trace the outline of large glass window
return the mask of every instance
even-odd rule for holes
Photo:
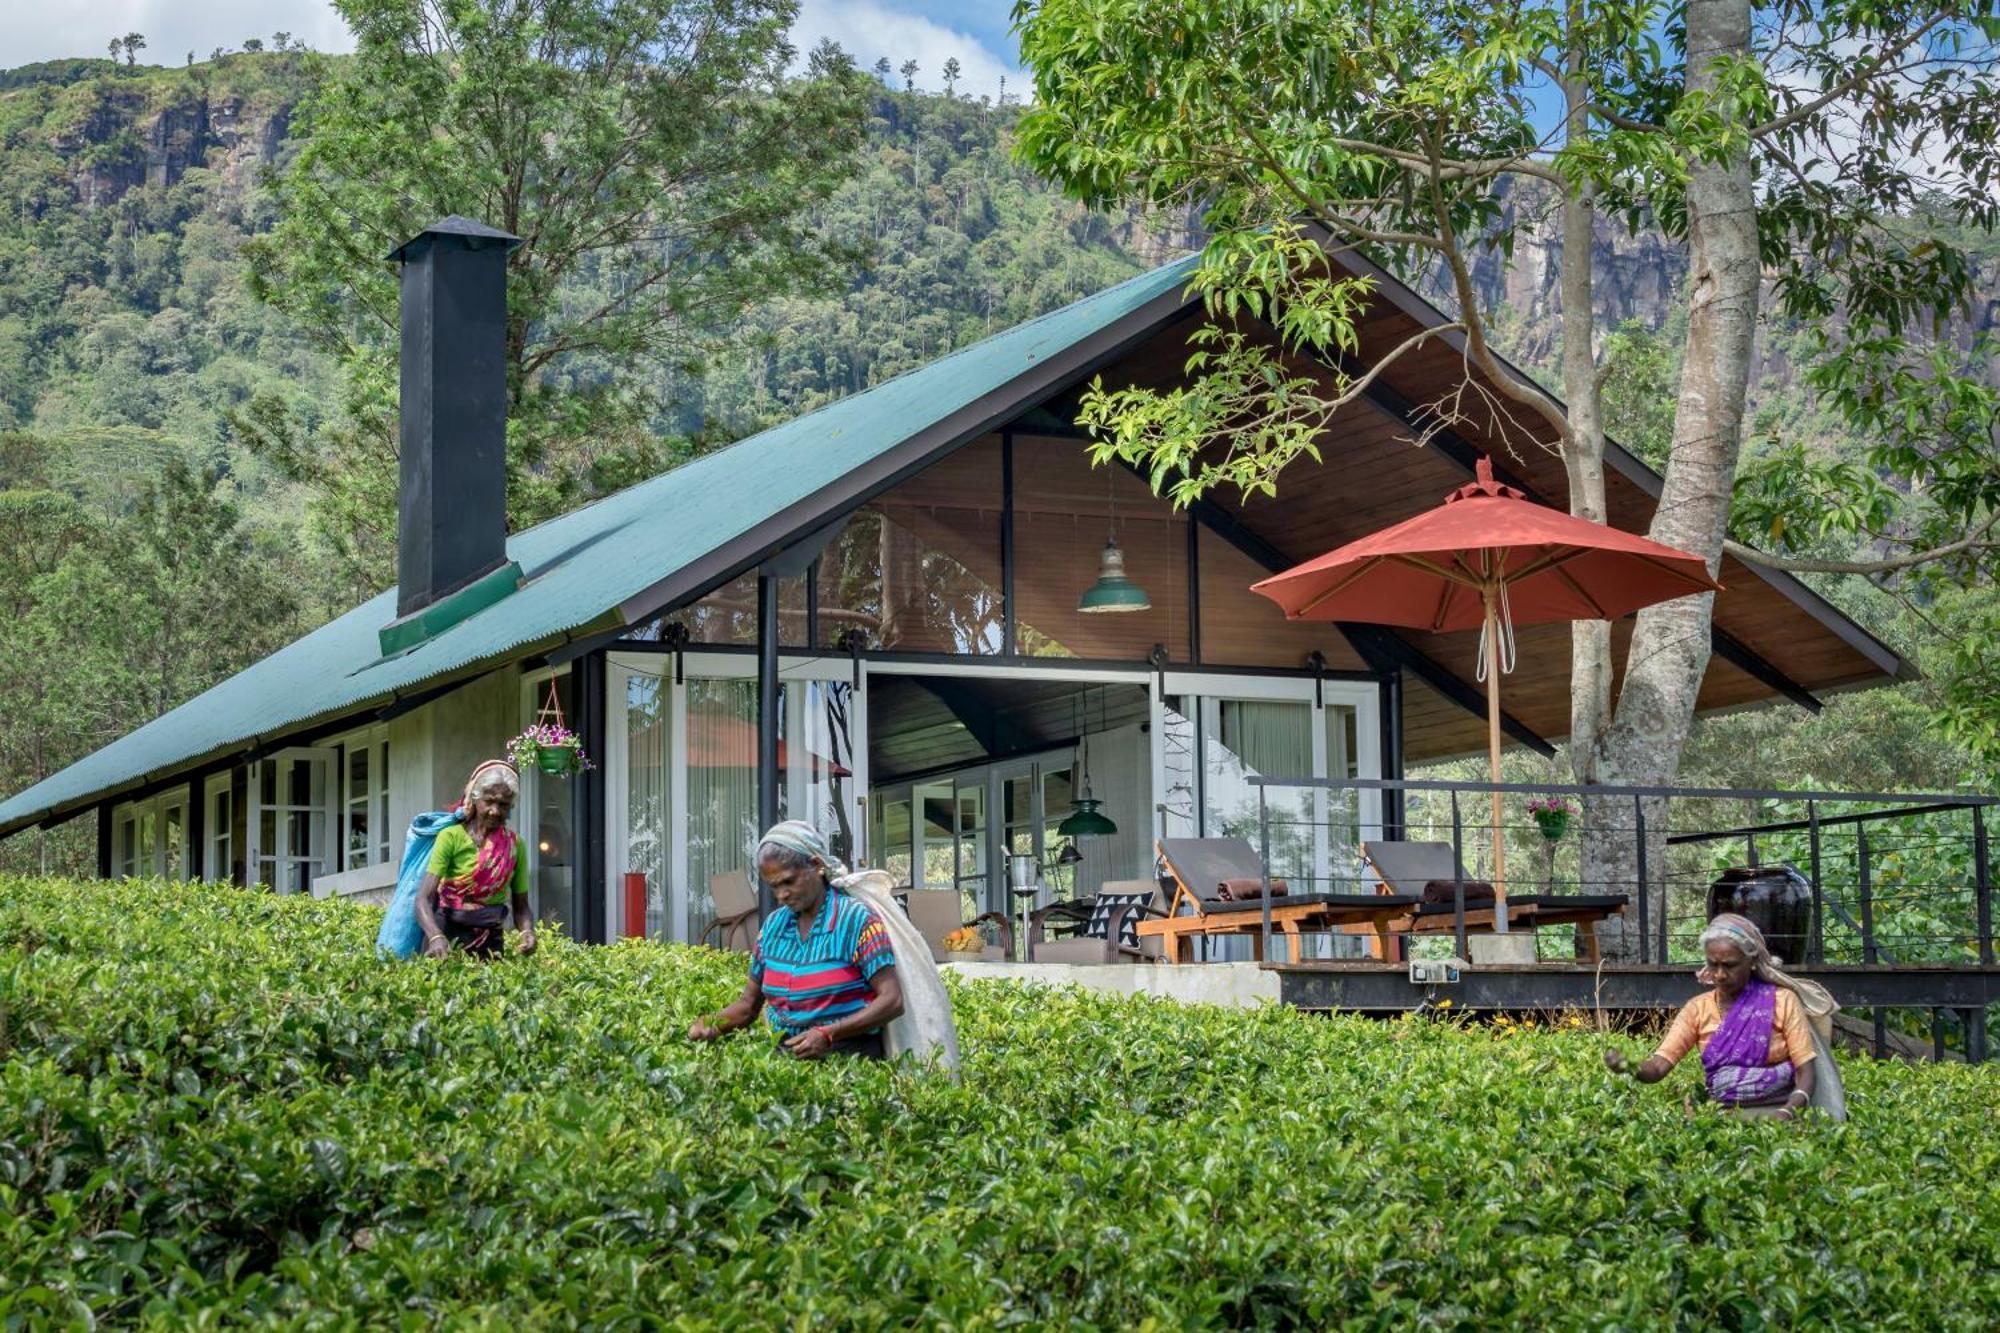
[[[187,793],[185,787],[176,787],[166,794],[118,807],[114,812],[113,870],[120,876],[135,878],[155,877],[180,878],[188,873],[188,848],[186,844]]]
[[[1310,776],[1314,773],[1310,704],[1262,700],[1206,699],[1202,701],[1203,813],[1206,836],[1240,836],[1258,847],[1263,833],[1259,825],[1259,789],[1246,781],[1253,776]],[[1314,879],[1313,803],[1310,788],[1263,788],[1268,811],[1271,872],[1303,886]]]
[[[687,628],[689,643],[725,645],[756,645],[758,637],[758,574],[751,570],[682,609],[664,617],[660,623],[678,621]],[[778,592],[780,643],[786,646],[805,646],[807,639],[806,578],[799,576],[779,580]],[[649,632],[635,637],[650,638],[657,634],[657,626],[648,626]]]
[[[328,834],[334,753],[331,749],[286,750],[257,764],[252,790],[256,804],[254,872],[250,878],[285,894],[309,891],[313,880],[332,870],[333,853]]]
[[[870,645],[900,651],[981,655],[1000,653],[1004,647],[1001,553],[1001,522],[1004,482],[999,441],[983,439],[946,457],[852,514],[821,556],[817,578],[820,647],[834,647],[844,630],[861,630]]]
[[[230,881],[234,873],[233,867],[235,808],[235,795],[232,775],[226,773],[210,777],[205,784],[205,834],[207,841],[205,852],[204,878],[212,882]]]
[[[781,802],[789,817],[806,819],[827,836],[832,850],[846,862],[857,855],[855,788],[853,781],[855,727],[853,688],[848,681],[811,680],[790,682],[781,687],[787,709],[783,731],[788,743],[780,749],[784,772]],[[805,747],[802,758],[791,746],[792,737]],[[791,706],[795,697],[800,711],[794,723]]]
[[[1092,468],[1084,445],[1075,441],[1017,438],[1014,442],[1014,547],[1017,565],[1014,582],[1020,651],[1027,655],[1141,662],[1158,643],[1177,661],[1189,658],[1187,550],[1187,521],[1122,465]],[[1078,599],[1097,582],[1108,537],[1115,537],[1129,578],[1145,590],[1151,609],[1108,613],[1081,613]]]
[[[394,840],[388,816],[388,744],[386,727],[377,727],[347,735],[341,741],[339,812],[343,870],[385,863],[391,859]]]

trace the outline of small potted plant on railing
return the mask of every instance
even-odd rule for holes
[[[1531,799],[1527,805],[1528,812],[1535,821],[1545,839],[1552,843],[1563,839],[1575,810],[1564,797],[1552,795]]]
[[[518,769],[538,768],[542,773],[557,777],[566,777],[593,767],[577,735],[559,723],[538,722],[509,742],[510,757]]]

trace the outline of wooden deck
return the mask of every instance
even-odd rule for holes
[[[1280,1002],[1301,1009],[1382,1013],[1409,1012],[1449,999],[1454,1009],[1476,1012],[1531,1012],[1567,1009],[1629,1011],[1677,1009],[1701,989],[1690,966],[1617,965],[1593,966],[1555,962],[1464,969],[1457,984],[1412,985],[1407,963],[1307,961],[1263,965],[1278,974]],[[2000,1002],[2000,966],[1827,966],[1790,970],[1792,975],[1824,984],[1844,1006],[1956,1011],[1975,1035],[1974,1060],[1985,1058],[1983,1027],[1970,1016]]]

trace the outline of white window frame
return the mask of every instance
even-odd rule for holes
[[[302,892],[310,892],[311,881],[332,873],[337,863],[338,845],[334,837],[340,789],[336,776],[338,753],[331,747],[287,747],[247,766],[246,824],[246,880],[252,885],[262,884],[281,894],[295,892],[283,886],[283,875],[275,875],[280,864],[297,862],[309,869]],[[324,832],[321,846],[307,850],[306,856],[266,856],[262,844],[262,769],[265,764],[282,764],[299,759],[324,765],[319,812]],[[313,809],[281,802],[276,808],[282,812]],[[275,880],[264,878],[266,859],[271,860]],[[283,835],[282,816],[276,828]]]
[[[225,799],[233,801],[233,774],[229,771],[207,777],[202,794],[204,814],[204,845],[200,850],[203,867],[203,879],[208,882],[225,882],[231,879],[234,846],[233,808],[230,817],[225,817],[219,809]]]
[[[335,813],[332,850],[341,871],[390,862],[395,852],[387,809],[388,785],[388,725],[379,724],[342,735],[331,743],[339,752],[332,803]],[[364,859],[354,859],[349,843],[348,816],[357,799],[349,789],[349,762],[353,751],[365,748],[368,754],[368,781],[362,798],[369,846]]]
[[[188,845],[188,795],[186,786],[182,783],[141,801],[127,802],[114,807],[113,816],[114,841],[113,866],[120,877],[131,878],[151,877],[180,880],[188,878],[191,849]],[[173,862],[169,864],[166,834],[167,812],[178,809],[181,816],[181,843]],[[140,850],[134,846],[140,829],[151,828],[151,847],[146,849],[142,862]]]

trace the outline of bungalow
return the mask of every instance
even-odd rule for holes
[[[507,236],[454,217],[400,248],[404,291],[400,585],[0,805],[0,837],[94,813],[101,875],[201,876],[295,893],[381,893],[412,815],[450,800],[475,762],[496,753],[554,699],[598,764],[572,779],[528,773],[519,817],[531,847],[538,912],[592,941],[630,932],[699,941],[716,919],[714,884],[744,876],[754,832],[781,813],[815,820],[850,859],[886,867],[905,884],[958,890],[968,913],[1006,907],[1010,856],[1029,855],[1064,893],[1150,872],[1154,836],[1235,831],[1256,820],[1252,774],[1399,777],[1406,765],[1481,749],[1485,729],[1469,639],[1355,625],[1291,623],[1248,587],[1261,576],[1431,506],[1490,452],[1511,484],[1561,506],[1564,469],[1531,427],[1505,443],[1466,423],[1441,431],[1423,414],[1471,373],[1449,336],[1394,362],[1327,435],[1319,468],[1294,467],[1275,501],[1216,495],[1176,512],[1127,469],[1092,469],[1073,421],[1086,382],[1168,384],[1178,377],[1202,308],[1187,292],[1191,259],[1157,269],[528,531],[505,535],[499,343]],[[1727,561],[1700,708],[1712,712],[1780,698],[1815,709],[1820,695],[1906,677],[1898,656],[1792,577]],[[1562,626],[1522,629],[1504,731],[1541,752],[1567,727],[1569,639]],[[1355,838],[1400,828],[1400,803],[1369,791],[1343,812],[1305,795],[1287,813],[1279,870],[1304,881],[1327,874]],[[1357,357],[1365,365],[1443,316],[1405,285],[1348,254],[1338,262],[1377,281]],[[1615,445],[1608,459],[1611,521],[1643,531],[1660,479]]]

